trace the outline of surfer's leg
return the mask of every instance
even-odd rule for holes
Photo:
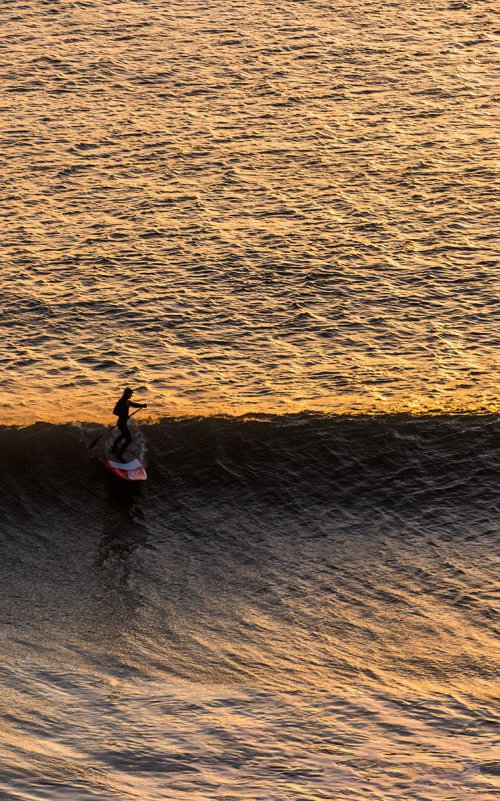
[[[124,445],[122,453],[130,443],[131,438],[128,429],[126,420],[118,420],[117,427],[120,432],[118,436],[115,440],[112,447],[112,452],[117,453],[119,445],[123,439],[130,441]]]
[[[129,431],[127,424],[126,423],[122,426],[124,427],[120,426],[121,436],[124,440],[124,444],[121,447],[118,455],[121,459],[124,453],[132,441],[132,437]]]
[[[121,432],[115,440],[114,441],[111,450],[114,453],[116,453],[120,442],[123,438],[123,434]]]

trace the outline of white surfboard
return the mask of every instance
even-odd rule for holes
[[[132,461],[124,463],[110,459],[105,460],[105,465],[112,474],[118,478],[128,481],[142,481],[147,479],[147,473],[142,463],[138,458],[134,458]]]

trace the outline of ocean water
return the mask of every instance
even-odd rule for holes
[[[52,2],[2,2],[1,110],[2,214],[1,325],[5,345],[0,364],[0,411],[5,422],[96,420],[108,416],[118,387],[130,382],[148,396],[155,416],[303,412],[498,411],[499,240],[498,236],[499,22],[495,2],[369,2],[181,0]]]
[[[494,417],[333,417],[300,415],[246,419],[217,418],[170,420],[143,428],[140,437],[151,476],[136,494],[105,476],[102,466],[85,447],[96,428],[42,425],[0,431],[0,461],[3,479],[0,584],[2,676],[1,799],[263,799],[477,799],[493,801],[499,791],[498,616],[498,419]]]
[[[494,2],[385,2],[137,0],[4,0],[0,8],[0,218],[2,225],[0,291],[0,801],[494,801],[500,792],[499,613],[500,408],[498,393],[500,283],[498,230],[499,16]],[[134,422],[135,447],[147,465],[149,479],[134,491],[112,480],[102,465],[112,435],[90,444],[112,419],[111,408],[125,383],[149,406]]]

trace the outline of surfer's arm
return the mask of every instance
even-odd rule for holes
[[[129,405],[130,407],[139,408],[146,408],[147,406],[147,404],[142,404],[129,401]]]

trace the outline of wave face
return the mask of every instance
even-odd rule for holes
[[[136,449],[149,464],[150,480],[145,493],[158,504],[187,493],[227,499],[235,492],[239,503],[277,504],[303,510],[318,504],[337,510],[353,506],[359,513],[394,508],[418,514],[423,507],[445,510],[474,504],[475,509],[498,501],[498,417],[492,415],[435,417],[386,416],[374,417],[315,416],[303,415],[276,417],[228,418],[224,417],[173,419],[142,427]],[[83,426],[39,424],[22,429],[0,428],[0,465],[9,491],[2,494],[2,509],[17,508],[20,499],[37,499],[38,504],[51,503],[55,497],[71,495],[77,504],[85,501],[85,494],[92,482],[94,492],[99,485],[97,459],[110,442],[104,437],[93,451],[86,447],[99,429]]]
[[[256,799],[308,797],[350,799],[382,797],[396,801],[468,796],[480,788],[482,800],[494,801],[499,767],[491,748],[499,722],[494,700],[497,648],[495,621],[498,610],[499,468],[498,417],[298,417],[171,419],[135,430],[135,444],[148,464],[149,480],[136,491],[111,479],[100,461],[109,443],[104,439],[94,451],[87,449],[98,428],[41,425],[0,431],[1,498],[0,503],[0,638],[3,711],[0,790],[6,799],[46,798],[46,785],[72,788],[80,800],[140,797],[145,801],[219,798]]]

